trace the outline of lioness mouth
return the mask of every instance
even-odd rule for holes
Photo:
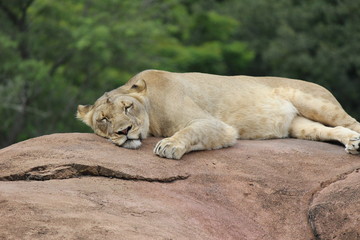
[[[131,126],[127,127],[127,128],[117,132],[118,135],[127,135],[128,133],[132,128],[132,126]]]

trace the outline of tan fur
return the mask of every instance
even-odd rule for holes
[[[154,70],[147,70],[136,75],[124,85],[105,94],[96,101],[94,105],[86,106],[79,105],[77,117],[92,128],[96,134],[107,138],[117,145],[129,148],[139,148],[142,140],[149,135],[166,138],[158,142],[154,149],[154,153],[162,157],[180,159],[185,153],[196,150],[217,149],[234,145],[237,139],[263,139],[293,137],[297,138],[323,141],[330,140],[336,140],[344,144],[347,152],[354,154],[359,153],[360,133],[360,124],[346,113],[331,93],[319,85],[299,80],[271,77],[223,76],[199,73],[176,73]]]

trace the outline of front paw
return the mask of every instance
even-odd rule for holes
[[[345,149],[347,153],[354,154],[359,154],[360,152],[360,136],[356,137],[352,139],[351,138],[348,144],[346,144],[346,148]]]
[[[179,159],[186,153],[186,149],[185,145],[171,138],[166,138],[158,142],[154,149],[154,153],[159,156],[162,157],[172,159]]]

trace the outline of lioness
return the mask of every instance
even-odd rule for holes
[[[346,152],[353,154],[359,154],[360,134],[360,124],[345,112],[341,106],[331,93],[321,86],[305,81],[274,77],[225,76],[198,73],[176,73],[154,70],[146,70],[133,77],[124,85],[105,94],[96,101],[94,105],[78,105],[77,117],[92,128],[96,134],[109,139],[115,144],[122,147],[135,149],[141,147],[141,140],[150,135],[165,138],[158,142],[154,149],[154,153],[162,157],[173,159],[179,159],[186,153],[191,151],[217,149],[234,145],[237,139],[264,139],[292,137],[296,138],[322,141],[335,140],[345,145]]]

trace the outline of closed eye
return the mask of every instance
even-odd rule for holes
[[[105,124],[109,122],[109,119],[105,117],[102,118],[97,120],[98,124],[99,123]]]
[[[130,106],[125,107],[125,113],[127,113],[132,109],[132,105]]]

